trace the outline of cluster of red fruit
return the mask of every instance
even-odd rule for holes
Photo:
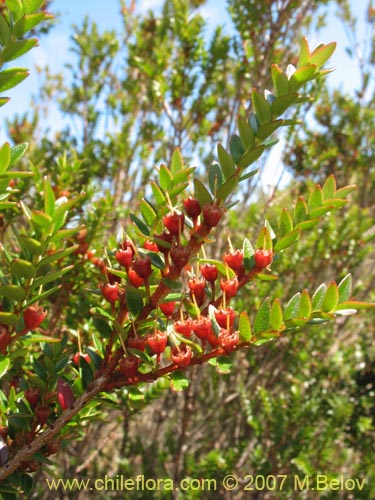
[[[130,240],[125,240],[114,254],[119,265],[126,270],[128,282],[136,288],[149,285],[149,281],[154,270],[149,252],[154,252],[163,256],[165,265],[161,272],[161,277],[169,276],[168,272],[171,264],[179,276],[186,271],[186,297],[189,295],[197,313],[193,319],[183,308],[183,299],[177,308],[176,302],[170,301],[159,303],[158,308],[166,319],[165,329],[161,329],[159,324],[152,333],[142,336],[132,329],[125,343],[126,350],[131,349],[120,361],[118,366],[121,374],[128,378],[133,378],[137,376],[141,360],[136,351],[146,351],[156,356],[158,363],[169,343],[168,355],[169,361],[181,367],[187,367],[194,357],[194,344],[200,343],[204,352],[217,350],[218,355],[232,352],[240,341],[239,333],[235,326],[236,313],[229,305],[229,301],[238,293],[241,278],[246,274],[243,251],[234,249],[223,255],[224,264],[232,271],[219,279],[219,273],[216,265],[207,263],[200,266],[199,272],[195,277],[187,271],[191,253],[188,245],[183,245],[182,238],[186,223],[185,215],[192,220],[190,235],[199,234],[203,225],[207,233],[217,225],[223,213],[223,209],[213,203],[202,208],[197,200],[190,197],[183,202],[184,213],[173,210],[163,217],[164,231],[145,241],[142,250],[138,250]],[[113,305],[118,301],[120,309],[127,309],[121,279],[105,266],[103,260],[92,257],[92,262],[99,267],[106,276],[107,282],[101,285],[101,292],[105,299]],[[259,249],[254,252],[254,271],[259,272],[271,264],[273,255],[271,250]]]

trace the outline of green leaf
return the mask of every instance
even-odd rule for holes
[[[248,117],[248,122],[251,128],[256,135],[260,125],[259,120],[257,116],[254,112],[250,112],[249,116]]]
[[[6,46],[2,52],[1,56],[4,62],[8,62],[18,58],[29,51],[38,44],[38,41],[35,37],[30,39],[22,40],[14,42]]]
[[[321,308],[323,312],[328,312],[326,313],[334,312],[337,305],[339,301],[339,292],[338,287],[335,281],[332,281],[329,285],[326,291],[322,304]]]
[[[1,15],[0,16],[0,43],[4,46],[8,45],[12,33],[11,28],[5,16]]]
[[[221,185],[216,194],[216,198],[220,201],[225,201],[230,194],[233,193],[234,190],[238,184],[238,178],[234,176],[233,176],[228,179],[227,179],[225,183]]]
[[[79,363],[80,373],[82,384],[83,389],[86,390],[90,384],[94,381],[94,375],[92,369],[90,365],[83,356],[79,356]]]
[[[25,33],[33,28],[46,18],[45,13],[41,12],[40,13],[30,14],[24,16],[17,20],[13,27],[13,35],[17,38],[21,38]]]
[[[162,164],[159,168],[159,181],[161,188],[167,191],[174,185],[173,177],[170,171],[166,166]]]
[[[40,256],[44,251],[44,245],[39,241],[33,238],[24,236],[25,235],[22,235],[18,237],[22,248],[29,252],[32,255]]]
[[[214,358],[209,361],[209,364],[215,367],[217,372],[224,375],[224,374],[228,374],[230,373],[233,366],[233,362],[232,361],[229,357],[223,356],[219,356],[216,358]]]
[[[312,311],[312,304],[311,299],[307,291],[305,290],[304,290],[301,295],[300,305],[299,310],[299,317],[303,318],[304,319],[309,319],[311,315]]]
[[[27,261],[22,259],[17,258],[12,261],[10,265],[11,266],[11,270],[14,275],[19,278],[25,278],[29,279],[35,277],[36,273],[36,269],[34,265]]]
[[[141,292],[135,288],[131,287],[128,287],[125,292],[126,299],[126,303],[129,310],[134,317],[137,317],[141,311],[143,307],[143,300]]]
[[[305,66],[305,65],[309,63],[310,59],[310,51],[307,39],[306,37],[303,37],[301,41],[300,48],[300,53],[298,62],[297,67]]]
[[[280,215],[279,228],[279,237],[281,238],[286,235],[292,232],[293,228],[293,223],[292,218],[287,208],[284,208],[281,213]]]
[[[235,163],[233,159],[220,143],[217,146],[217,148],[218,160],[222,169],[223,174],[225,179],[227,179],[232,176],[235,172]]]
[[[61,339],[60,338],[52,337],[46,335],[40,334],[30,334],[26,336],[25,335],[22,339],[24,345],[30,345],[36,343],[60,343]]]
[[[37,265],[38,270],[43,268],[53,262],[60,260],[73,253],[78,247],[78,245],[74,245],[72,246],[67,248],[67,249],[54,253],[51,254],[44,257],[39,261],[38,266]]]
[[[155,200],[160,207],[161,207],[165,206],[166,202],[166,198],[163,192],[157,183],[153,182],[151,182],[151,186],[154,196]]]
[[[324,183],[323,188],[323,195],[325,202],[327,199],[334,198],[335,196],[337,186],[336,185],[336,181],[334,176],[333,174],[328,177]]]
[[[252,100],[253,107],[257,117],[261,125],[270,121],[271,121],[272,117],[271,107],[263,95],[259,93],[256,89],[253,89],[251,96]]]
[[[10,98],[4,97],[0,97],[0,107],[4,105],[10,101]],[[1,19],[1,15],[0,17]]]
[[[285,309],[284,314],[284,319],[287,320],[292,319],[298,317],[300,306],[301,294],[298,292],[290,299]]]
[[[210,189],[213,194],[217,193],[217,192],[222,185],[223,181],[223,175],[220,166],[216,163],[212,163],[209,169],[209,185]]]
[[[111,336],[112,332],[112,328],[109,324],[108,321],[102,318],[98,317],[94,317],[93,319],[93,323],[95,327],[103,338],[108,338]]]
[[[148,226],[152,226],[156,219],[157,215],[152,205],[143,198],[141,201],[140,206],[140,210],[143,217],[145,221]]]
[[[0,286],[0,296],[4,296],[10,300],[17,301],[22,301],[25,297],[25,292],[23,288],[12,284],[8,284],[10,285],[4,285]]]
[[[323,302],[324,298],[327,288],[327,287],[323,282],[317,289],[314,293],[312,297],[312,302],[313,310],[316,311],[320,309]]]
[[[308,208],[305,199],[301,196],[300,196],[297,201],[294,211],[294,218],[297,223],[299,223],[303,221],[305,221],[308,216]]]
[[[345,301],[337,305],[336,310],[337,311],[348,309],[362,310],[363,309],[373,308],[375,307],[375,303],[362,302],[360,301],[348,300],[350,301]]]
[[[357,187],[356,185],[348,185],[337,190],[335,194],[335,198],[344,198],[349,194],[358,188]]]
[[[313,64],[308,64],[308,65],[298,68],[293,74],[289,80],[290,89],[292,92],[298,90],[307,82],[313,78],[317,71],[317,66]]]
[[[271,74],[276,96],[276,100],[278,96],[283,96],[289,92],[289,82],[286,76],[280,67],[276,64],[272,64],[271,69]],[[275,114],[274,106],[274,101],[272,104],[272,110]]]
[[[338,286],[339,296],[339,302],[341,303],[348,300],[350,298],[352,291],[352,277],[350,273],[349,273],[342,279]]]
[[[52,217],[43,212],[39,211],[34,211],[32,212],[31,213],[31,220],[36,228],[41,230],[43,231],[47,231],[52,226],[53,222],[53,221]]]
[[[273,247],[271,234],[269,229],[270,228],[265,225],[260,231],[257,238],[257,245],[256,243],[257,248],[259,248],[267,250],[272,250]]]
[[[175,371],[170,374],[170,381],[171,389],[175,391],[180,392],[186,389],[189,385],[189,381],[185,374],[183,372],[179,371]]]
[[[233,135],[230,140],[230,152],[236,164],[237,164],[239,160],[245,151],[240,138],[238,135]]]
[[[284,328],[283,318],[283,314],[280,302],[277,298],[273,302],[271,309],[270,318],[270,326],[271,330],[279,331]]]
[[[243,248],[244,262],[243,260],[244,266],[246,271],[248,271],[254,267],[254,258],[253,258],[255,251],[249,240],[245,237],[243,244]]]
[[[256,314],[254,321],[254,333],[257,334],[264,332],[268,330],[270,325],[270,320],[271,308],[269,298],[266,298],[260,307]]]
[[[241,142],[245,149],[246,150],[252,149],[255,145],[255,137],[254,133],[252,129],[249,125],[248,122],[241,117],[239,117],[238,120],[238,128],[240,136]]]
[[[290,246],[298,240],[300,235],[300,231],[301,230],[297,229],[292,232],[277,240],[277,241],[274,247],[274,251],[277,252],[281,251]]]
[[[46,273],[46,274],[35,279],[32,285],[32,290],[38,290],[40,286],[41,286],[56,280],[60,280],[64,275],[68,273],[72,270],[74,269],[74,265],[70,265],[60,269]]]
[[[16,86],[24,80],[29,74],[27,70],[23,68],[9,68],[11,69],[4,70],[0,72],[0,91],[2,92],[6,90],[10,89]]]
[[[319,70],[328,60],[334,52],[336,48],[336,42],[332,42],[330,43],[325,45],[323,44],[319,45],[311,54],[309,60],[309,62],[316,65]]]
[[[310,212],[317,208],[321,207],[323,204],[323,193],[322,189],[320,185],[316,185],[315,187],[310,194],[309,198],[308,199],[308,206],[309,212]]]
[[[44,179],[44,204],[45,212],[48,216],[52,217],[54,213],[55,209],[55,195],[52,189],[51,185],[47,176],[45,176]]]
[[[8,370],[11,363],[11,362],[9,358],[2,355],[0,355],[0,381],[5,374]]]
[[[11,150],[10,146],[8,142],[7,142],[3,144],[3,145],[0,149],[0,173],[2,173],[6,172],[10,165],[11,159]]]
[[[6,0],[6,4],[12,14],[12,17],[16,20],[23,16],[24,12],[24,9],[21,0]]]
[[[198,201],[201,206],[201,207],[212,204],[213,200],[211,195],[207,189],[203,184],[203,183],[196,178],[194,180],[194,191],[195,197]]]
[[[17,323],[19,318],[18,317],[18,316],[10,312],[6,312],[0,311],[0,324],[5,325],[13,325]]]
[[[171,164],[171,170],[170,168],[173,178],[179,172],[183,169],[184,165],[183,163],[183,159],[180,151],[179,148],[175,148],[172,155]]]
[[[150,232],[148,228],[138,217],[131,213],[130,212],[129,216],[132,221],[135,225],[141,232],[143,234],[147,236],[151,235],[150,234]]]
[[[149,251],[148,254],[151,260],[152,265],[159,269],[164,269],[165,267],[165,262],[161,256],[158,253]]]
[[[290,94],[281,95],[277,97],[276,98],[273,102],[271,106],[272,113],[277,116],[281,115],[282,114],[293,104],[297,102],[298,98],[298,94],[296,93],[288,93]]]
[[[262,140],[263,140],[270,136],[279,128],[284,125],[284,120],[279,119],[271,122],[266,123],[260,126],[257,132],[257,137]]]
[[[314,219],[308,220],[300,222],[295,226],[295,230],[305,230],[310,229],[317,225],[320,221],[321,220],[320,218],[316,218]]]
[[[245,168],[256,161],[262,154],[265,148],[265,146],[264,145],[260,145],[255,148],[251,150],[247,151],[242,155],[241,156],[237,162],[237,165],[241,168]]]
[[[241,342],[248,342],[250,341],[252,336],[251,325],[249,318],[247,313],[243,311],[243,312],[240,313],[239,318],[239,333]]]

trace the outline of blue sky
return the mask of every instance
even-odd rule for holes
[[[119,0],[59,0],[53,0],[53,11],[60,13],[58,24],[53,28],[48,36],[42,39],[41,46],[33,50],[21,60],[17,61],[17,65],[26,67],[31,69],[29,78],[15,89],[6,93],[13,100],[8,104],[0,109],[0,142],[6,139],[2,125],[4,117],[9,117],[18,112],[22,112],[27,109],[32,94],[36,92],[40,77],[34,66],[38,65],[42,67],[48,65],[52,73],[61,70],[63,64],[69,60],[69,39],[71,32],[70,27],[72,23],[81,24],[83,18],[87,15],[96,20],[100,28],[105,29],[114,28],[120,31]],[[334,40],[338,42],[338,47],[332,59],[332,65],[337,69],[328,76],[331,86],[340,87],[351,93],[358,85],[358,73],[345,52],[345,48],[348,44],[342,24],[333,15],[333,8],[327,18],[327,27],[317,36],[309,36],[310,47],[320,42],[329,42]],[[202,14],[208,21],[210,25],[225,24],[230,32],[230,20],[225,8],[225,0],[209,0],[201,10]],[[162,4],[164,0],[135,0],[138,10],[145,11],[151,8],[157,10]],[[367,0],[352,0],[353,8],[357,12],[359,19],[363,18]]]

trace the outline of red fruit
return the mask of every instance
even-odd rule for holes
[[[207,340],[212,330],[211,322],[209,318],[207,317],[202,317],[200,318],[192,321],[192,329],[197,337],[201,339],[202,340]]]
[[[10,334],[3,325],[0,325],[0,352],[1,354],[5,354],[8,346],[10,344],[11,340],[11,336]]]
[[[211,264],[205,264],[201,266],[200,265],[200,270],[203,276],[207,281],[211,283],[215,282],[218,276],[218,270],[215,265]]]
[[[188,197],[190,198],[184,200],[183,203],[185,210],[186,214],[193,219],[196,219],[200,214],[202,210],[198,200],[192,198],[192,197]]]
[[[161,303],[159,306],[164,315],[168,318],[172,316],[173,313],[175,308],[176,302],[170,301],[172,302],[169,302]]]
[[[238,344],[240,339],[238,331],[237,331],[230,333],[226,330],[221,330],[218,337],[219,343],[226,353],[230,353]]]
[[[185,217],[183,213],[180,214],[176,213],[172,213],[163,217],[163,221],[164,227],[166,227],[171,234],[176,235],[180,234],[183,231],[184,227],[184,221]]]
[[[223,209],[216,205],[207,205],[203,207],[203,218],[205,223],[209,228],[216,227],[218,224],[223,214]]]
[[[28,388],[25,392],[25,399],[29,402],[30,406],[35,407],[39,400],[39,395],[40,397],[39,390],[36,388]]]
[[[148,335],[147,339],[147,343],[153,353],[158,355],[162,353],[165,349],[167,344],[168,338],[167,332],[162,332],[164,331],[157,330],[152,334]]]
[[[144,279],[148,279],[152,272],[151,261],[151,260],[149,256],[144,256],[146,257],[137,257],[135,261],[132,266],[134,271],[136,272],[138,276]]]
[[[112,284],[108,283],[104,285],[103,285],[101,290],[104,297],[108,302],[113,303],[118,299],[119,295],[119,288],[117,283]]]
[[[255,266],[258,270],[261,270],[269,266],[272,262],[273,258],[273,254],[272,250],[261,249],[257,249],[254,254]]]
[[[115,254],[116,259],[121,266],[128,267],[132,261],[133,257],[133,252],[131,247],[129,247],[124,250],[122,249],[117,250]]]
[[[61,378],[59,378],[57,384],[58,400],[60,407],[61,405],[62,410],[66,410],[66,409],[71,407],[75,399],[74,394],[71,387],[68,382],[65,381]]]
[[[128,272],[128,275],[129,281],[134,287],[138,288],[144,284],[144,279],[137,274],[134,269],[130,269]]]
[[[187,247],[173,246],[170,252],[171,258],[176,267],[176,268],[181,269],[188,264],[190,255],[190,251]]]
[[[49,406],[40,406],[35,409],[35,415],[38,422],[41,426],[45,425],[48,420],[49,416],[50,416],[51,410]]]
[[[226,307],[228,308],[218,310],[214,312],[216,320],[220,327],[226,329],[231,329],[234,323],[235,316],[236,314],[234,310],[230,307]]]
[[[171,360],[176,364],[181,367],[187,367],[190,363],[192,356],[192,351],[190,347],[185,344],[180,344],[179,348],[175,347],[173,348],[171,354]]]
[[[27,329],[33,330],[39,327],[47,315],[47,311],[40,307],[34,305],[26,308],[23,314],[24,323]]]
[[[220,283],[220,287],[223,292],[225,295],[226,299],[229,299],[233,297],[237,294],[238,288],[238,279],[236,278],[235,278],[227,280],[221,279]]]
[[[185,337],[189,337],[191,336],[192,326],[192,321],[189,319],[182,321],[176,321],[173,326],[175,331],[185,336]]]
[[[128,337],[127,341],[127,345],[129,348],[133,348],[142,351],[144,351],[146,346],[146,339],[142,337],[138,337],[132,336],[133,337]]]
[[[243,252],[240,250],[236,250],[233,252],[224,254],[223,257],[224,262],[232,269],[237,272],[241,268],[243,261]]]
[[[90,363],[91,359],[89,355],[87,353],[77,352],[73,357],[72,361],[78,366],[79,366],[80,362],[80,358],[82,357],[87,361],[85,362]]]
[[[159,252],[159,248],[157,244],[155,242],[148,240],[144,243],[143,247],[148,250],[150,251],[157,252],[155,253]]]
[[[125,358],[122,358],[119,363],[119,369],[122,374],[123,375],[128,378],[131,378],[137,375],[140,362],[139,358],[136,357],[131,355]]]

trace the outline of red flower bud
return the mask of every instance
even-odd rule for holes
[[[173,262],[176,267],[176,268],[181,269],[188,264],[190,255],[189,249],[186,247],[182,247],[174,245],[171,249],[170,255]]]
[[[220,327],[224,328],[225,329],[231,329],[233,326],[235,318],[236,313],[235,312],[231,307],[227,307],[227,308],[218,310],[214,312],[216,320]]]
[[[218,224],[223,214],[223,209],[220,207],[216,205],[207,205],[203,207],[203,218],[206,225],[210,228],[216,227]]]
[[[41,426],[45,425],[47,422],[51,412],[51,410],[49,406],[40,406],[35,409],[35,415],[38,422]]]
[[[40,307],[34,305],[26,308],[23,314],[24,322],[27,329],[32,330],[37,329],[41,324],[47,315],[47,311]]]
[[[146,257],[137,257],[132,267],[139,277],[143,278],[144,279],[148,279],[152,272],[151,261],[151,260],[149,256],[144,256]]]
[[[118,299],[119,295],[119,288],[117,283],[112,284],[108,283],[104,285],[103,285],[101,290],[104,297],[108,302],[113,303]]]
[[[61,378],[59,378],[57,382],[58,401],[60,406],[61,406],[62,410],[65,410],[70,407],[73,403],[75,398],[74,399],[74,394],[71,387],[68,382],[65,381]]]
[[[162,353],[165,349],[167,344],[168,338],[167,332],[163,332],[163,331],[158,330],[152,334],[148,335],[147,339],[147,343],[153,353],[158,355]]]
[[[261,249],[257,249],[254,254],[255,265],[256,269],[261,270],[269,266],[272,262],[273,258],[273,254],[272,250]]]
[[[207,281],[211,283],[215,282],[218,276],[218,270],[215,265],[211,264],[205,264],[201,266],[200,265],[200,270],[202,274],[202,275]]]
[[[194,199],[191,196],[183,201],[183,203],[185,210],[186,214],[193,219],[196,219],[200,214],[202,210],[198,200]]]
[[[39,396],[40,396],[38,388],[28,388],[25,392],[25,398],[29,403],[31,407],[35,407],[39,400]]]
[[[184,227],[184,221],[185,217],[183,213],[180,214],[176,213],[172,213],[163,217],[163,221],[164,227],[166,227],[171,234],[176,235],[180,234],[183,231]]]
[[[181,367],[187,367],[190,363],[192,356],[192,351],[190,347],[185,344],[180,344],[179,348],[175,347],[174,347],[171,352],[171,360],[176,364]]]
[[[200,318],[192,321],[192,329],[197,337],[201,339],[202,340],[207,340],[212,330],[211,322],[209,318],[207,317],[202,317]]]
[[[124,250],[120,249],[116,251],[115,256],[118,262],[121,266],[127,267],[131,264],[133,257],[133,251],[131,247],[129,247]]]
[[[173,313],[175,308],[176,302],[170,301],[172,302],[167,302],[159,304],[159,306],[164,315],[168,318],[171,317]]]
[[[157,244],[155,242],[148,240],[144,243],[143,247],[148,250],[150,251],[157,252],[155,253],[159,252],[159,248]]]
[[[238,286],[238,280],[237,278],[233,278],[228,280],[221,279],[220,283],[220,287],[221,289],[225,295],[226,299],[229,299],[233,297],[237,294]]]
[[[127,346],[130,348],[136,349],[140,351],[144,351],[146,346],[146,339],[143,337],[138,337],[132,336],[127,338]]]
[[[122,358],[119,363],[119,369],[122,374],[127,378],[131,378],[137,375],[140,362],[139,358],[136,357],[131,355],[125,358]]]
[[[244,256],[243,257],[243,252],[240,250],[235,250],[234,252],[226,253],[223,255],[223,259],[226,264],[232,269],[237,272],[239,271],[242,265]]]
[[[192,322],[190,318],[182,321],[176,321],[173,326],[175,331],[185,336],[185,337],[189,337],[191,336],[192,326]]]
[[[237,331],[230,333],[226,330],[221,330],[218,337],[221,346],[227,354],[234,350],[234,349],[238,344],[240,339],[238,331]]]

